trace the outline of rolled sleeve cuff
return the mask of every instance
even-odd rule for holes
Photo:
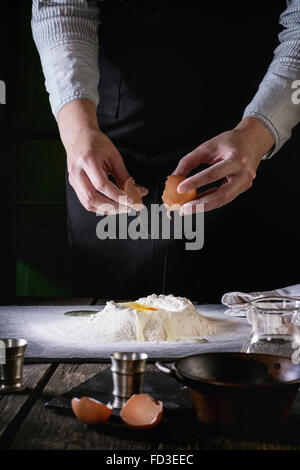
[[[244,112],[243,117],[250,116],[254,117],[261,121],[268,129],[274,138],[275,144],[271,150],[262,159],[268,159],[277,153],[291,136],[293,127],[299,123],[300,119],[300,105],[293,101],[292,97],[295,90],[292,85],[295,80],[299,79],[299,69],[287,66],[279,65],[270,68],[260,85],[258,90],[252,101],[247,107]]]
[[[98,65],[98,49],[83,41],[73,41],[61,43],[48,50],[41,55],[41,61],[44,74],[46,88],[49,94],[51,108],[56,120],[59,111],[62,107],[71,102],[80,99],[90,99],[97,107],[99,100],[99,95],[98,88],[100,76]]]
[[[265,125],[272,135],[274,139],[275,143],[273,147],[263,156],[263,159],[267,159],[272,157],[274,154],[278,152],[281,147],[280,144],[279,135],[277,130],[274,126],[272,122],[265,116],[255,111],[254,111],[249,110],[248,112],[246,107],[243,117],[245,117],[249,116],[254,117],[259,120]]]

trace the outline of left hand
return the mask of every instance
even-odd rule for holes
[[[240,194],[250,188],[256,175],[256,171],[262,158],[274,145],[274,138],[268,129],[257,119],[253,117],[245,117],[235,129],[220,134],[202,144],[193,151],[182,158],[173,174],[187,176],[191,170],[204,163],[210,164],[210,167],[188,178],[177,186],[178,193],[183,193],[200,187],[216,181],[222,178],[227,178],[220,186],[200,193],[198,198],[183,205],[181,209],[181,215],[191,214],[201,210],[200,204],[204,204],[204,210],[209,211],[220,207],[232,201]]]

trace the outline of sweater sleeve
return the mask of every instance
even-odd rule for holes
[[[269,158],[279,151],[284,144],[291,136],[292,130],[300,121],[300,107],[297,89],[300,85],[300,0],[288,0],[286,10],[281,14],[279,22],[284,28],[279,35],[279,39],[280,43],[275,50],[273,59],[262,81],[256,94],[253,99],[244,111],[244,117],[248,116],[252,116],[258,119],[267,127],[274,137],[275,145],[263,158]]]
[[[98,86],[99,82],[98,47],[99,5],[96,0],[33,0],[32,9],[32,31],[34,40],[39,53],[45,79],[45,83],[49,96],[52,111],[55,117],[63,106],[72,101],[82,98],[90,99],[97,106],[99,101]]]

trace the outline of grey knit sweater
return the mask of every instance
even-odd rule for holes
[[[72,101],[82,98],[90,99],[97,106],[99,100],[98,89],[99,78],[98,59],[98,27],[101,16],[101,3],[95,0],[33,0],[32,15],[32,26],[33,36],[40,56],[44,74],[46,87],[50,97],[51,108],[55,117],[63,106]],[[272,134],[275,140],[275,147],[263,158],[268,158],[277,152],[291,136],[291,130],[300,122],[300,0],[288,0],[286,9],[281,15],[279,21],[284,28],[279,35],[279,46],[275,49],[273,59],[254,97],[244,112],[244,116],[253,116],[262,121]]]

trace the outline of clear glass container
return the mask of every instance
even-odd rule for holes
[[[292,358],[297,356],[297,352],[300,348],[300,300],[287,297],[266,297],[256,299],[250,302],[247,307],[247,318],[252,327],[252,331],[247,341],[243,347],[241,352],[278,355]]]

